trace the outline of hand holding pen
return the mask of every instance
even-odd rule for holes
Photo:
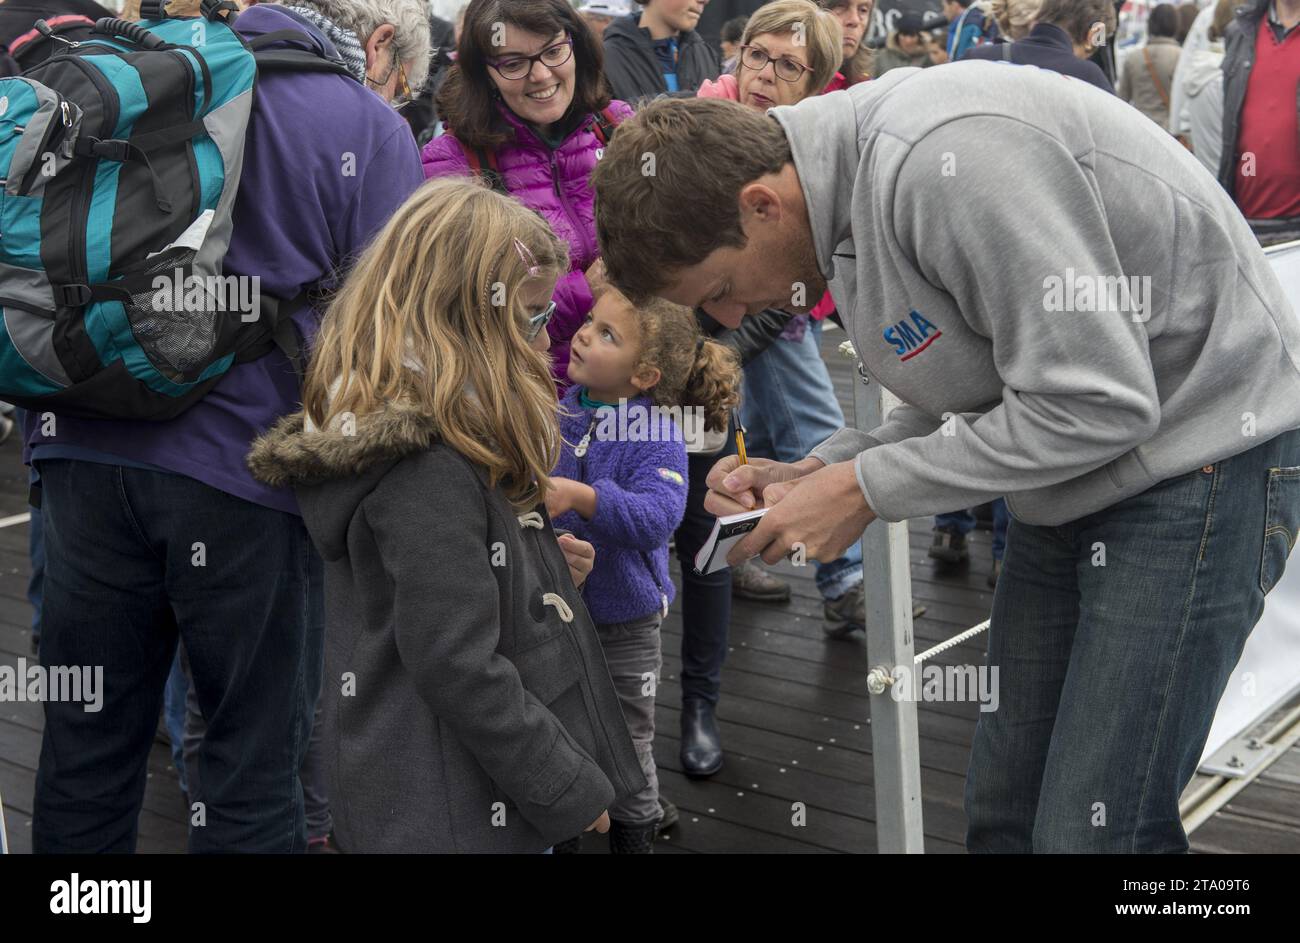
[[[792,464],[748,456],[744,438],[744,427],[735,416],[737,454],[726,456],[716,463],[706,479],[710,491],[705,500],[705,508],[709,513],[719,516],[742,513],[772,504],[765,498],[764,493],[769,486],[801,477],[823,467],[823,463],[817,459],[807,458]]]

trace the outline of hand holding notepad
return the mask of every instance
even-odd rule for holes
[[[703,576],[728,568],[727,555],[731,548],[745,536],[756,528],[759,521],[767,512],[768,508],[762,508],[752,511],[719,517],[709,537],[696,555],[695,562],[695,571]]]

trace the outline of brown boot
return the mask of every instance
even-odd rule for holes
[[[734,596],[761,602],[783,602],[791,599],[791,588],[789,584],[775,576],[754,561],[747,561],[739,566],[731,568],[732,592]]]

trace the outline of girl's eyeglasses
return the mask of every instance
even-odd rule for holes
[[[569,61],[573,53],[573,39],[566,35],[566,39],[545,49],[535,56],[505,58],[501,59],[487,59],[487,64],[506,80],[519,80],[525,78],[531,71],[534,62],[540,62],[549,68],[554,69]]]
[[[553,299],[542,311],[531,316],[528,321],[528,329],[525,334],[528,341],[532,342],[546,326],[552,318],[556,309],[556,303]]]
[[[806,72],[811,72],[812,68],[788,56],[774,57],[759,46],[745,45],[741,47],[741,65],[756,72],[764,70],[769,62],[774,62],[776,78],[792,83],[800,80]]]

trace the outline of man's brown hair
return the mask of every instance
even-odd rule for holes
[[[596,229],[608,278],[629,299],[638,302],[663,290],[676,270],[699,263],[719,247],[743,247],[746,241],[740,223],[739,196],[741,188],[765,175],[777,173],[793,158],[782,126],[768,115],[730,100],[699,98],[653,100],[619,127],[593,174]]]
[[[1052,24],[1064,30],[1075,44],[1090,46],[1097,40],[1103,40],[1113,36],[1116,29],[1117,19],[1113,0],[1045,0],[1037,18],[1037,22]],[[1094,37],[1093,30],[1100,23],[1104,28],[1104,35]]]

